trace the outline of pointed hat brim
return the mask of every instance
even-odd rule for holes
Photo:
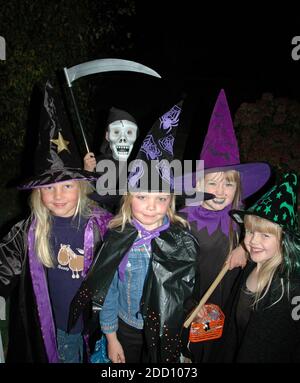
[[[80,181],[84,180],[91,181],[95,181],[99,176],[97,173],[86,171],[82,169],[72,168],[64,168],[60,170],[49,170],[39,175],[30,178],[19,186],[18,189],[22,190],[26,190],[33,189],[46,186],[52,184],[72,180],[76,180]]]
[[[224,172],[232,170],[237,170],[240,174],[241,179],[242,195],[242,199],[245,199],[256,192],[262,188],[271,176],[271,169],[269,164],[265,162],[254,162],[252,163],[243,163],[218,167],[204,169],[204,175],[208,173],[219,172]],[[187,192],[196,187],[196,180],[199,179],[199,173],[195,172],[191,173],[187,173],[182,177],[175,179],[175,183],[179,188],[179,185]]]

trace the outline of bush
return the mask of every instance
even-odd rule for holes
[[[295,100],[291,100],[287,98],[275,98],[269,93],[264,93],[261,98],[254,103],[242,103],[235,115],[234,123],[240,147],[241,161],[266,161],[276,167],[280,167],[282,163],[286,164],[290,168],[300,173],[300,103]]]
[[[28,121],[28,114],[33,88],[38,83],[44,84],[47,78],[53,82],[56,78],[56,71],[87,61],[99,58],[128,54],[132,47],[132,35],[130,27],[130,20],[135,14],[134,0],[86,0],[76,1],[70,0],[58,1],[10,0],[1,7],[0,18],[1,34],[6,40],[6,61],[0,61],[0,161],[1,165],[0,174],[0,192],[1,198],[5,198],[4,187],[9,180],[19,175],[21,167],[21,157],[24,147],[25,137]],[[86,107],[89,101],[91,82],[78,81],[74,90],[81,111],[83,120],[89,135],[89,127],[93,124],[94,115],[92,110]],[[8,206],[3,200],[4,207],[0,206],[1,221],[5,221],[8,213]],[[10,202],[12,213],[15,208],[15,202]],[[38,115],[40,110],[33,111]]]

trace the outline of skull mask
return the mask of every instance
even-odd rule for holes
[[[111,150],[112,150],[112,154],[114,159],[120,161],[127,161],[128,158],[132,150],[135,141],[137,136],[137,130],[138,128],[136,124],[130,121],[126,120],[119,120],[115,121],[108,125],[108,130],[105,138],[109,141]]]

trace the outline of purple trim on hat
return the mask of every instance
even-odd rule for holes
[[[47,186],[48,185],[71,180],[78,181],[86,180],[87,181],[93,181],[97,180],[98,176],[94,172],[90,172],[80,169],[62,168],[64,169],[48,170],[43,173],[28,180],[18,187],[19,190],[23,190],[39,188],[43,186]]]
[[[59,363],[59,358],[57,349],[56,334],[53,318],[46,277],[43,265],[37,258],[34,250],[35,244],[35,230],[36,222],[34,219],[30,226],[28,234],[28,251],[29,265],[33,288],[36,300],[39,319],[40,321],[42,335],[49,363]]]
[[[200,205],[196,207],[194,206],[186,207],[179,211],[186,213],[188,222],[196,222],[198,231],[202,230],[203,228],[207,228],[208,234],[211,235],[215,232],[220,224],[221,231],[229,238],[229,225],[231,219],[229,215],[229,212],[232,208],[231,204],[222,210],[217,211],[213,210],[209,210],[205,208]]]
[[[166,217],[167,218],[167,222],[161,226],[155,229],[150,231],[145,229],[144,226],[135,219],[132,220],[132,223],[137,230],[140,238],[135,241],[129,250],[125,255],[119,265],[118,269],[119,279],[123,282],[124,282],[125,274],[126,267],[128,262],[128,257],[131,250],[136,247],[141,247],[139,246],[145,245],[151,251],[151,240],[159,236],[161,232],[166,230],[170,227],[170,222],[168,218]]]

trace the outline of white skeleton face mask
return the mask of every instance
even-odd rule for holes
[[[112,150],[112,154],[114,159],[120,161],[127,161],[128,158],[132,150],[135,141],[137,136],[137,125],[131,121],[125,120],[119,120],[111,123],[108,127],[108,131],[105,138],[109,141],[111,150]]]

